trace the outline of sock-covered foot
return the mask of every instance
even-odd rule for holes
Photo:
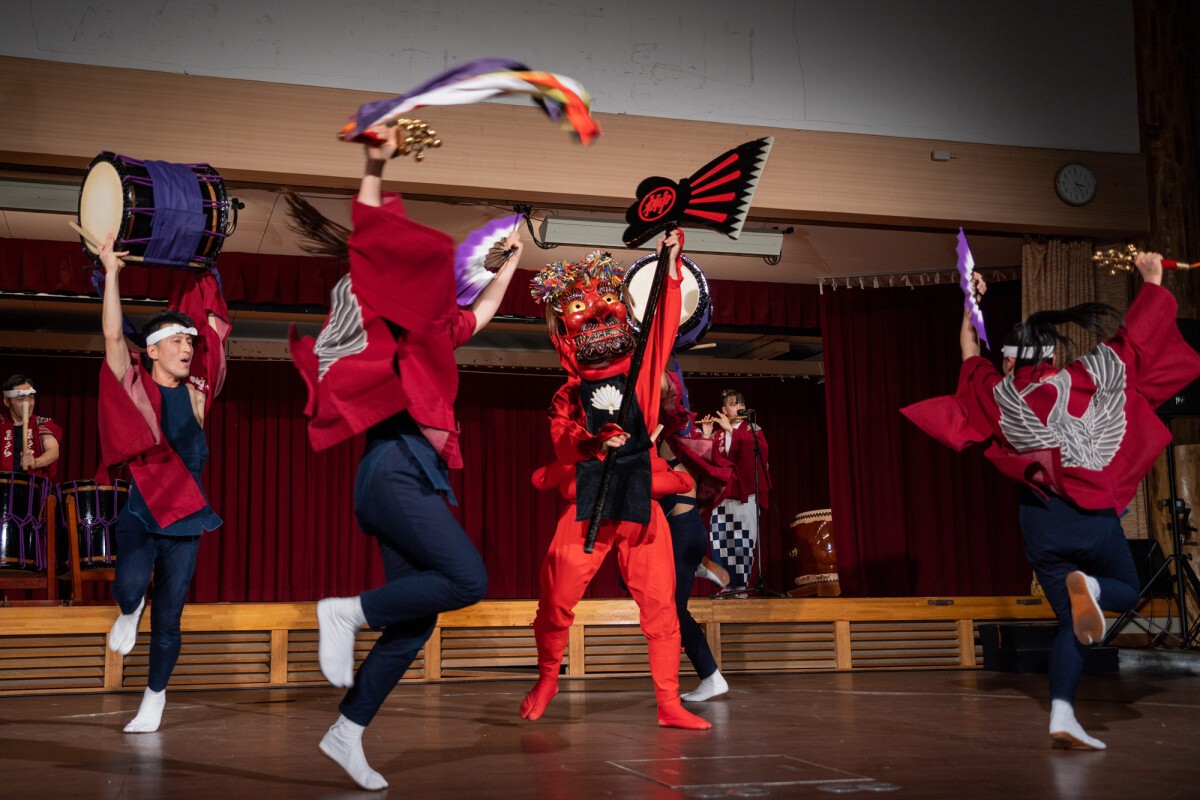
[[[554,678],[541,677],[522,702],[520,709],[520,716],[530,721],[535,721],[542,716],[549,703],[558,692],[558,681]]]
[[[130,614],[120,614],[113,624],[110,630],[107,643],[110,650],[124,656],[130,653],[135,644],[141,616],[145,606],[145,599],[143,598],[134,612]]]
[[[658,726],[697,730],[706,730],[712,727],[710,722],[684,709],[680,704],[665,706],[660,706],[658,710]]]
[[[1049,729],[1053,747],[1072,750],[1102,750],[1107,749],[1105,743],[1087,734],[1078,722],[1075,717],[1072,705],[1064,700],[1053,700]]]
[[[366,623],[360,597],[328,598],[317,602],[317,612],[319,627],[319,663],[324,676],[334,686],[344,688],[352,686],[354,682],[354,652],[356,631]]]
[[[363,789],[371,791],[381,790],[388,787],[387,781],[368,765],[362,746],[362,738],[365,727],[352,722],[342,715],[327,732],[319,744],[320,751],[343,768],[348,775]]]
[[[1104,637],[1105,629],[1105,620],[1098,602],[1100,591],[1098,580],[1079,571],[1075,571],[1067,574],[1066,583],[1071,607],[1075,636],[1082,643],[1086,645],[1098,644]]]
[[[728,571],[723,567],[705,556],[696,569],[696,576],[710,581],[718,585],[718,587],[723,588],[729,584],[730,578]]]
[[[726,693],[729,685],[718,670],[711,675],[703,679],[697,688],[681,695],[681,699],[686,702],[701,702]]]
[[[137,714],[133,720],[124,727],[124,733],[151,733],[157,731],[161,723],[161,719],[165,704],[165,690],[156,692],[147,687],[144,692],[142,701]]]

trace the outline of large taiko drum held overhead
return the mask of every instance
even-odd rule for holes
[[[140,160],[103,151],[91,163],[81,187],[78,212],[80,226],[87,235],[81,236],[86,252],[99,264],[98,248],[109,232],[116,233],[115,251],[128,250],[133,259],[154,266],[203,269],[212,267],[227,237],[234,232],[241,203],[228,197],[221,175],[208,164],[178,164],[162,161]]]
[[[836,566],[831,509],[822,509],[797,514],[790,527],[794,538],[794,544],[788,555],[795,563],[796,570],[795,587],[787,593],[791,596],[797,597],[810,596],[835,597],[840,595],[840,586]]]
[[[706,278],[694,261],[684,255],[681,287],[682,303],[679,328],[674,349],[685,349],[697,345],[711,325],[712,303]],[[626,271],[623,291],[625,304],[629,312],[631,325],[637,330],[645,314],[657,262],[657,253],[651,253],[638,259]]]
[[[51,483],[45,478],[24,473],[0,472],[0,569],[38,572],[47,568],[45,506],[51,492]]]
[[[113,485],[99,485],[89,479],[60,484],[59,489],[61,522],[58,551],[64,562],[69,558],[70,546],[67,536],[77,536],[80,569],[106,569],[115,567],[116,547],[116,521],[128,497],[129,483],[118,479]],[[73,505],[75,511],[74,527],[72,523],[70,509]]]

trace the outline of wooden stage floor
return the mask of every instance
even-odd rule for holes
[[[1079,696],[1079,720],[1109,745],[1107,752],[1066,752],[1049,748],[1045,675],[955,671],[734,675],[726,697],[694,706],[715,725],[709,733],[657,728],[648,678],[568,680],[541,722],[525,724],[516,714],[528,681],[401,685],[367,731],[366,755],[391,784],[386,794],[361,792],[315,746],[334,717],[340,692],[331,688],[171,691],[162,729],[155,735],[124,735],[120,729],[137,708],[140,692],[11,697],[0,700],[0,798],[156,798],[217,800],[295,798],[547,798],[554,800],[605,798],[822,798],[837,794],[915,798],[982,798],[1191,799],[1200,796],[1200,677],[1142,672],[1085,677]]]

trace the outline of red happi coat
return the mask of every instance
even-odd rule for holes
[[[985,454],[1004,475],[1039,492],[1060,496],[1088,510],[1112,509],[1123,513],[1141,480],[1172,437],[1154,410],[1200,375],[1200,356],[1183,339],[1175,322],[1177,304],[1170,292],[1154,284],[1143,285],[1115,336],[1059,371],[1045,364],[1022,367],[1015,375],[1005,379],[988,360],[976,356],[963,362],[956,394],[923,401],[900,410],[915,424],[942,443],[958,451],[976,442],[989,442]]]
[[[733,463],[732,476],[727,490],[723,498],[746,502],[755,491],[755,439],[757,439],[759,454],[757,503],[763,510],[769,507],[770,480],[768,466],[768,445],[762,429],[756,426],[752,433],[750,421],[735,422],[732,434],[728,434],[722,427],[714,433],[715,449]]]
[[[477,319],[471,311],[457,307],[453,267],[453,243],[450,236],[407,219],[400,195],[386,192],[380,208],[354,202],[349,273],[334,288],[330,314],[318,338],[300,338],[293,327],[289,341],[291,356],[309,391],[306,406],[310,444],[318,451],[337,444],[400,412],[407,411],[443,460],[450,468],[462,468],[454,409],[459,377],[453,351],[472,337]]]
[[[18,471],[20,464],[21,443],[17,434],[19,426],[14,423],[8,413],[0,413],[0,471]],[[45,452],[41,437],[48,434],[62,444],[62,430],[51,418],[35,415],[29,421],[30,435],[29,439],[30,449],[34,457],[39,457]],[[58,461],[47,466],[33,470],[29,473],[52,480],[56,477]]]
[[[203,508],[207,502],[199,486],[161,431],[161,393],[150,372],[141,366],[139,354],[131,352],[131,366],[120,380],[105,363],[101,368],[99,402],[101,462],[96,478],[97,483],[110,483],[110,468],[126,463],[155,521],[162,529]],[[214,275],[206,272],[201,274],[186,273],[176,285],[168,306],[191,317],[196,325],[189,384],[204,395],[206,414],[223,387],[226,372],[224,344],[231,331],[228,310]]]

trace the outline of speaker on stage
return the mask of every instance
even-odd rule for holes
[[[1157,410],[1158,415],[1164,416],[1200,415],[1200,379],[1198,379],[1162,404]],[[1196,350],[1200,353],[1200,320],[1184,319],[1178,319],[1177,322],[1181,333],[1186,341]]]

